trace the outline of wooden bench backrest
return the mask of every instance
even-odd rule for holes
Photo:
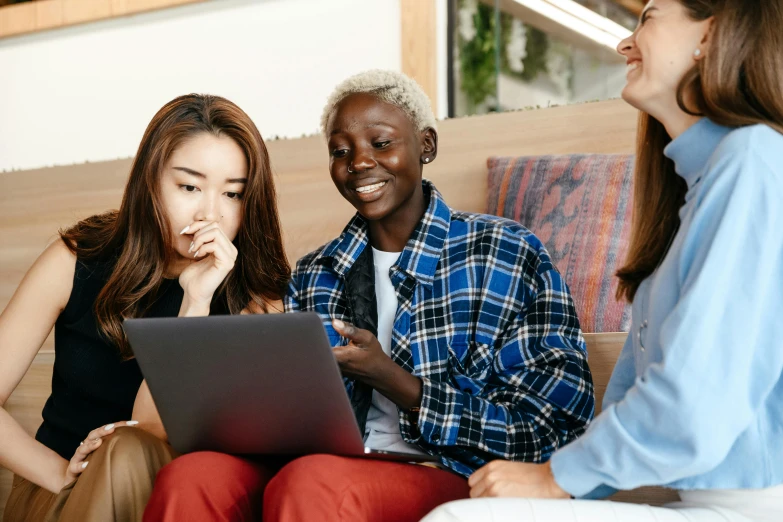
[[[437,159],[425,168],[425,176],[433,180],[449,204],[456,209],[477,212],[485,212],[487,188],[487,158],[491,155],[512,155],[587,153],[628,153],[634,150],[636,113],[620,100],[448,120],[439,124],[439,153]],[[26,271],[59,229],[89,215],[118,207],[132,161],[125,160],[16,172],[0,173],[0,311],[4,308]],[[292,262],[337,235],[354,211],[335,190],[328,173],[327,149],[320,135],[306,138],[268,142],[268,148],[279,191],[279,206],[289,258]]]

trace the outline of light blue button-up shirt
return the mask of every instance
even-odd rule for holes
[[[552,455],[552,468],[557,483],[576,497],[601,498],[616,489],[630,489],[645,485],[664,485],[677,489],[728,489],[765,488],[783,483],[783,207],[783,135],[762,124],[733,130],[702,119],[673,141],[665,151],[688,186],[686,201],[680,212],[681,225],[661,266],[641,284],[634,300],[632,328],[613,373],[604,400],[604,409],[583,436]]]

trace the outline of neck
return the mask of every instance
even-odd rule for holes
[[[700,116],[692,116],[681,111],[681,117],[660,119],[670,137],[674,140],[675,139],[686,131],[693,125],[698,122],[701,118]]]
[[[700,120],[702,116],[695,116],[687,113],[681,109],[674,95],[664,107],[658,107],[653,111],[647,111],[664,126],[669,136],[674,140],[683,133]],[[686,107],[692,107],[691,97],[686,94],[684,102]]]
[[[368,222],[370,243],[375,249],[388,252],[401,252],[404,248],[426,210],[426,203],[423,191],[420,184],[414,195],[400,207],[384,218]]]

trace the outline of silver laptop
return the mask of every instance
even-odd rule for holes
[[[181,453],[206,450],[243,455],[301,455],[322,453],[412,462],[438,462],[438,457],[376,450],[365,447],[337,364],[320,318],[315,312],[286,314],[216,316],[192,318],[161,318],[127,319],[123,326],[142,372],[147,382],[172,446]]]

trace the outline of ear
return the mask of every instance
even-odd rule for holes
[[[704,25],[704,32],[700,42],[694,53],[694,60],[699,61],[705,57],[705,51],[710,48],[714,27],[714,17],[710,17],[702,22]]]
[[[424,164],[428,164],[433,162],[437,156],[438,144],[438,138],[437,131],[431,127],[426,127],[421,133],[421,147],[422,151],[420,161]]]

